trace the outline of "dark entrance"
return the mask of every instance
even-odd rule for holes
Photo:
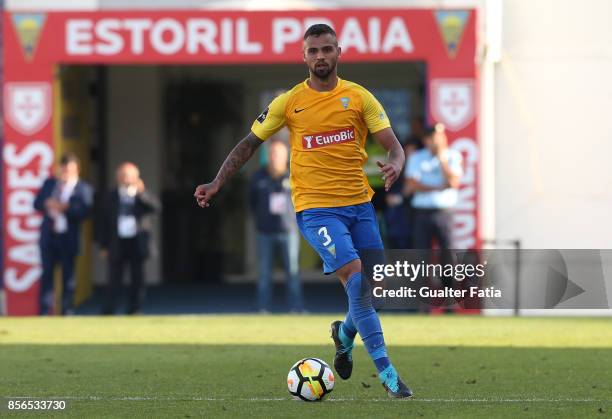
[[[242,273],[244,269],[244,259],[246,207],[246,176],[240,174],[233,179],[218,196],[211,207],[204,212],[194,203],[193,194],[195,185],[213,179],[224,157],[241,137],[242,115],[244,95],[242,86],[238,84],[216,83],[188,80],[168,81],[165,88],[164,97],[165,136],[162,175],[162,200],[164,209],[162,219],[162,266],[164,281],[219,281],[224,274]]]

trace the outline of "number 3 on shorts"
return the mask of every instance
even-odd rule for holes
[[[318,231],[318,235],[322,237],[325,241],[321,244],[326,247],[327,246],[332,242],[332,238],[329,236],[328,232],[327,227],[323,226]]]

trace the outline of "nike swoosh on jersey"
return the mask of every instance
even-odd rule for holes
[[[301,109],[294,109],[294,112],[297,113],[301,112],[306,109],[308,108],[303,108]]]

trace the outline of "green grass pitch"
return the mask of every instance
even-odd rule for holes
[[[0,415],[29,416],[23,412],[7,411],[8,398],[59,398],[67,401],[66,411],[30,414],[57,417],[267,417],[353,418],[408,417],[609,417],[612,413],[612,321],[608,318],[508,318],[383,315],[382,320],[391,359],[415,393],[414,399],[407,401],[389,400],[375,376],[375,371],[362,345],[356,346],[354,376],[348,381],[338,380],[330,398],[322,403],[305,403],[291,400],[285,381],[289,367],[300,358],[310,356],[332,363],[333,349],[328,330],[330,322],[339,317],[331,315],[286,316],[229,316],[18,318],[0,318]]]

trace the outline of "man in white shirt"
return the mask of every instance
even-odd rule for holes
[[[46,180],[35,198],[34,208],[44,214],[40,232],[40,252],[43,271],[40,283],[40,315],[51,314],[54,307],[54,271],[57,264],[61,265],[63,285],[61,314],[72,314],[74,310],[73,305],[74,291],[76,286],[75,271],[75,259],[79,252],[80,243],[80,224],[90,213],[93,201],[92,189],[89,185],[79,179],[79,161],[73,153],[66,153],[61,158],[57,176],[52,176]]]
[[[414,211],[414,225],[413,248],[427,250],[432,248],[432,241],[435,237],[439,247],[442,264],[454,263],[453,253],[448,249],[453,249],[452,224],[452,211],[458,200],[458,189],[463,171],[462,166],[462,157],[460,153],[448,147],[444,126],[438,123],[426,130],[423,141],[425,147],[415,152],[410,156],[405,172],[405,190],[407,194],[413,193],[412,204]],[[453,278],[443,275],[440,279],[445,287],[453,289]],[[450,312],[454,301],[444,301],[445,311]],[[421,310],[428,311],[429,307],[421,306]]]
[[[144,262],[149,257],[151,244],[150,237],[151,226],[150,215],[158,211],[159,204],[156,198],[146,190],[138,168],[135,164],[126,161],[117,168],[117,187],[108,195],[104,204],[103,218],[99,235],[102,256],[108,259],[108,275],[107,296],[103,314],[112,314],[116,311],[117,294],[121,286],[125,266],[129,264],[130,274],[130,282],[127,314],[137,314],[141,312],[144,295]]]
[[[413,247],[417,249],[430,249],[433,239],[437,239],[440,249],[452,249],[452,210],[458,202],[458,189],[463,171],[462,166],[462,157],[460,153],[448,147],[444,126],[438,123],[426,131],[424,138],[424,148],[413,153],[410,157],[405,170],[406,186],[405,192],[413,194],[412,205],[415,210],[415,226]]]

